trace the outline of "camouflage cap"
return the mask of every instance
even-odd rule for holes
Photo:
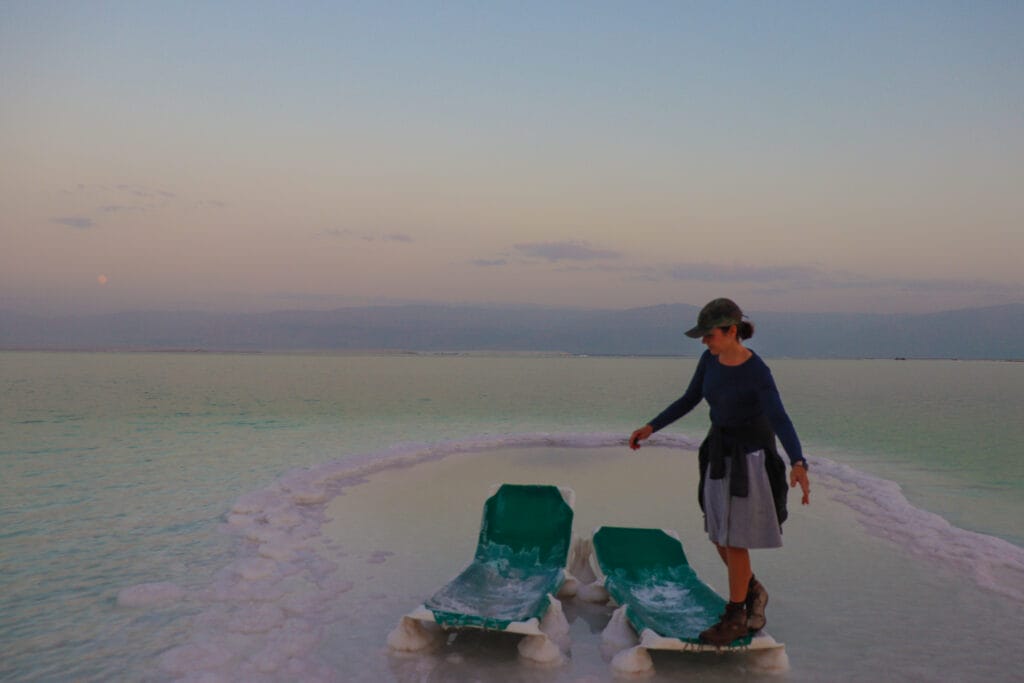
[[[699,339],[717,327],[725,327],[740,323],[743,317],[743,313],[736,303],[727,298],[717,298],[704,306],[699,313],[697,325],[684,333],[689,337]]]

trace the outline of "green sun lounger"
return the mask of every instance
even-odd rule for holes
[[[784,646],[762,631],[740,638],[724,648],[700,643],[699,633],[717,622],[724,609],[725,600],[699,578],[688,562],[681,543],[675,534],[658,529],[614,527],[606,526],[597,529],[593,536],[593,568],[609,596],[620,606],[606,631],[612,631],[626,622],[640,639],[630,655],[636,661],[638,653],[648,666],[650,657],[635,650],[657,649],[701,652],[705,651],[724,652],[728,651],[779,650],[765,668],[785,668]],[[631,643],[620,640],[623,652]],[[635,661],[626,670],[638,671]]]
[[[571,540],[573,492],[550,485],[520,485],[502,484],[485,502],[476,551],[470,565],[407,616],[389,638],[389,645],[398,650],[419,650],[436,641],[434,634],[424,630],[424,623],[446,630],[472,628],[518,633],[542,638],[529,642],[545,651],[532,657],[520,645],[520,652],[529,658],[545,662],[554,655],[549,639],[565,637],[568,630],[556,595],[566,578],[565,567]]]

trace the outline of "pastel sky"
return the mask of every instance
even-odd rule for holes
[[[47,314],[180,309],[251,311],[404,302],[564,305],[617,308],[733,297],[749,310],[916,312],[1024,301],[1024,2],[1002,2],[375,2],[65,2],[5,0],[0,15],[0,309]]]

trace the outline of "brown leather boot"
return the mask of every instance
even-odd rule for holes
[[[751,576],[746,603],[747,615],[747,624],[749,629],[752,633],[760,630],[764,628],[766,624],[765,609],[768,602],[768,595],[763,585],[753,577]]]
[[[749,632],[745,605],[741,603],[728,602],[725,610],[718,623],[700,633],[699,637],[702,642],[721,647],[729,644],[739,638],[746,636]]]

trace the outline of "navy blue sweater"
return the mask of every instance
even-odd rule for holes
[[[766,416],[792,464],[804,459],[799,439],[783,405],[770,370],[756,353],[739,366],[722,365],[716,357],[706,350],[701,357],[686,392],[649,423],[656,432],[687,414],[705,398],[710,406],[710,419],[714,425],[725,427],[738,427],[761,415]]]

